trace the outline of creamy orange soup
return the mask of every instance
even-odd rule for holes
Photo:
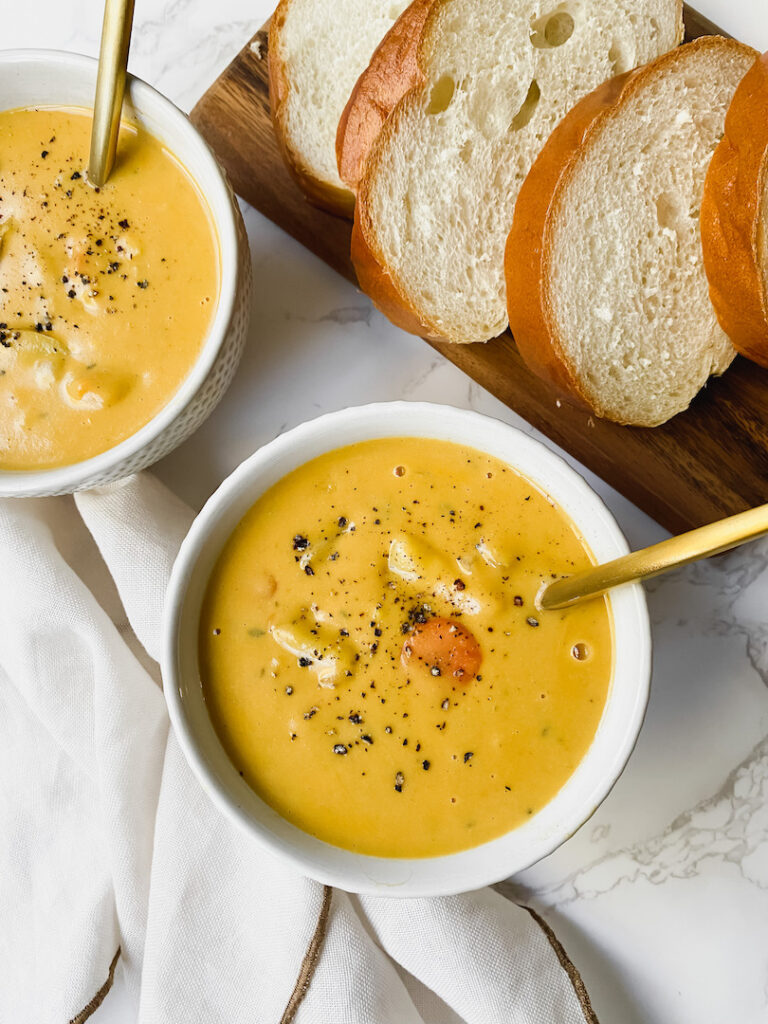
[[[66,109],[23,109],[0,114],[0,469],[24,470],[71,464],[106,450],[142,428],[172,398],[198,357],[215,309],[220,285],[218,243],[208,207],[185,169],[155,138],[135,126],[122,124],[115,168],[105,186],[97,190],[87,182],[86,171],[91,123],[90,113]]]
[[[612,626],[604,598],[563,611],[538,612],[534,600],[542,582],[590,565],[590,557],[571,521],[524,477],[496,459],[469,448],[438,441],[398,438],[365,442],[323,455],[285,477],[256,502],[229,539],[212,574],[201,615],[199,648],[202,683],[213,723],[234,764],[256,792],[286,819],[322,840],[354,851],[386,857],[416,857],[452,853],[495,838],[526,821],[557,793],[582,759],[595,734],[608,693],[612,669]]]

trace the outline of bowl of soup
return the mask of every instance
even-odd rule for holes
[[[89,57],[50,51],[20,50],[0,53],[0,496],[20,496],[64,493],[101,484],[146,467],[173,449],[210,413],[230,383],[244,346],[249,311],[250,261],[241,215],[223,172],[198,132],[173,104],[145,83],[129,75],[115,165],[107,183],[99,189],[88,182],[87,166],[97,62]]]
[[[355,892],[407,896],[455,893],[498,881],[550,854],[590,816],[618,778],[635,743],[648,699],[651,645],[644,593],[639,584],[564,610],[541,612],[536,598],[545,582],[627,553],[627,544],[609,511],[581,477],[547,447],[511,426],[472,412],[433,405],[400,402],[347,409],[299,426],[259,450],[228,478],[200,512],[180,550],[168,591],[164,627],[163,678],[172,724],[190,765],[216,804],[257,840],[313,878]]]

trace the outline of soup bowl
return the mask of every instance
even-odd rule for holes
[[[614,667],[606,704],[596,734],[585,756],[561,790],[538,813],[505,835],[470,849],[443,856],[419,858],[381,858],[356,853],[326,843],[295,827],[268,806],[242,779],[219,741],[206,708],[198,664],[198,632],[202,601],[213,568],[232,531],[254,502],[282,477],[318,455],[349,444],[384,437],[420,437],[461,443],[500,459],[533,482],[569,516],[598,563],[626,554],[628,545],[608,509],[579,475],[544,445],[511,426],[475,413],[437,405],[398,402],[352,408],[320,417],[291,430],[260,449],[228,477],[203,508],[182,545],[172,573],[165,606],[162,674],[172,724],[189,764],[216,805],[263,845],[310,877],[352,892],[407,897],[456,893],[496,882],[536,863],[572,835],[604,799],[625,766],[640,730],[649,694],[652,646],[643,587],[634,584],[615,591],[610,596],[614,642]]]
[[[249,317],[251,280],[249,249],[240,211],[225,176],[204,140],[181,110],[145,82],[128,75],[123,116],[147,130],[178,158],[192,177],[209,208],[218,239],[220,288],[214,315],[196,361],[174,395],[152,419],[128,438],[96,456],[67,465],[30,471],[0,470],[0,496],[40,496],[66,493],[106,483],[149,466],[174,449],[202,423],[222,397],[232,379],[244,347]],[[76,54],[42,50],[0,50],[0,93],[3,110],[35,106],[92,108],[97,74],[97,60]]]

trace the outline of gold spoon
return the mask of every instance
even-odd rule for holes
[[[88,168],[88,181],[98,187],[104,185],[111,173],[115,157],[125,88],[127,63],[134,9],[134,0],[106,0],[102,30]]]
[[[721,520],[632,553],[549,584],[538,595],[536,605],[544,610],[558,609],[598,596],[608,590],[628,583],[649,579],[694,561],[708,557],[741,545],[768,533],[768,504]]]

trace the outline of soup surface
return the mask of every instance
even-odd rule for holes
[[[390,437],[343,448],[314,459],[282,479],[258,500],[230,537],[212,574],[201,614],[200,663],[205,697],[216,729],[233,762],[254,790],[287,820],[327,842],[366,854],[391,857],[430,856],[458,851],[499,836],[523,822],[549,801],[570,777],[592,741],[604,707],[612,670],[612,625],[605,599],[561,611],[537,613],[534,598],[543,581],[591,564],[589,556],[569,519],[527,480],[500,461],[469,448],[434,440]]]
[[[218,244],[209,210],[188,173],[162,145],[145,131],[123,123],[115,167],[106,185],[96,190],[86,180],[91,114],[69,109],[21,109],[0,114],[0,468],[25,470],[70,464],[108,449],[143,427],[174,395],[198,356],[217,304],[219,284]]]

